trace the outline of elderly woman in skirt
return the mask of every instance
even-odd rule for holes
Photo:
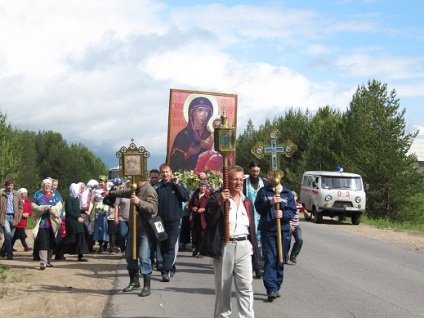
[[[65,199],[66,222],[66,230],[65,249],[65,253],[74,254],[78,254],[78,261],[84,262],[88,260],[84,256],[84,254],[88,253],[88,246],[85,239],[83,222],[84,224],[84,219],[81,215],[79,196],[81,187],[81,185],[79,184],[72,183],[69,189],[71,194]]]
[[[36,224],[36,225],[33,231],[34,233],[36,243],[39,248],[40,268],[42,270],[46,269],[46,267],[54,267],[51,263],[52,253],[55,243],[55,238],[61,222],[60,216],[62,208],[62,200],[52,189],[52,181],[49,179],[44,179],[41,184],[41,189],[34,194],[31,205]]]

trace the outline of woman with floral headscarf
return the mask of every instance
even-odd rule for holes
[[[65,253],[74,254],[78,254],[78,260],[83,262],[88,260],[84,256],[84,254],[88,253],[88,246],[85,240],[84,231],[84,219],[81,215],[79,195],[81,191],[81,185],[73,183],[69,186],[70,194],[65,200],[66,222],[66,230],[65,249]]]
[[[37,246],[39,247],[40,269],[43,270],[47,267],[54,267],[51,263],[52,253],[55,243],[55,238],[61,222],[60,216],[62,208],[62,198],[56,194],[56,192],[52,191],[52,181],[49,179],[44,179],[41,184],[41,189],[34,194],[31,205],[36,224],[36,225],[33,231]]]

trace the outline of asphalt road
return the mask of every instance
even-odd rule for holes
[[[254,307],[256,317],[337,318],[368,317],[373,318],[386,317],[424,317],[424,253],[409,250],[384,242],[337,231],[324,224],[317,224],[302,222],[304,245],[296,264],[287,264],[285,270],[285,280],[281,291],[282,297],[272,302],[268,302],[262,280],[254,279],[255,300]],[[139,290],[128,293],[120,292],[129,282],[124,259],[120,263],[114,288],[104,311],[103,317],[213,317],[214,299],[212,260],[206,257],[199,259],[192,257],[190,251],[180,251],[177,260],[177,273],[168,284],[161,281],[160,272],[154,272],[152,280],[152,295],[144,298],[138,297]],[[233,294],[233,313],[231,317],[238,317]],[[346,224],[339,226],[354,226]]]

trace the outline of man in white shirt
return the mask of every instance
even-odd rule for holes
[[[231,317],[231,300],[232,282],[234,279],[238,311],[239,317],[254,317],[253,303],[252,270],[252,263],[251,258],[253,253],[258,253],[255,231],[253,203],[242,194],[244,175],[243,167],[233,165],[229,170],[229,187],[212,195],[207,204],[205,213],[207,225],[200,252],[203,255],[213,257],[215,288],[216,297],[214,317]],[[225,242],[224,207],[225,200],[229,200],[229,234],[230,238],[229,242]]]

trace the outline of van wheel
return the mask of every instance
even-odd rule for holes
[[[354,225],[359,225],[360,223],[360,219],[361,215],[360,213],[356,213],[352,215],[351,218],[351,223]]]
[[[323,216],[321,212],[316,211],[316,208],[315,207],[313,208],[314,222],[318,224],[321,223],[322,223]]]

